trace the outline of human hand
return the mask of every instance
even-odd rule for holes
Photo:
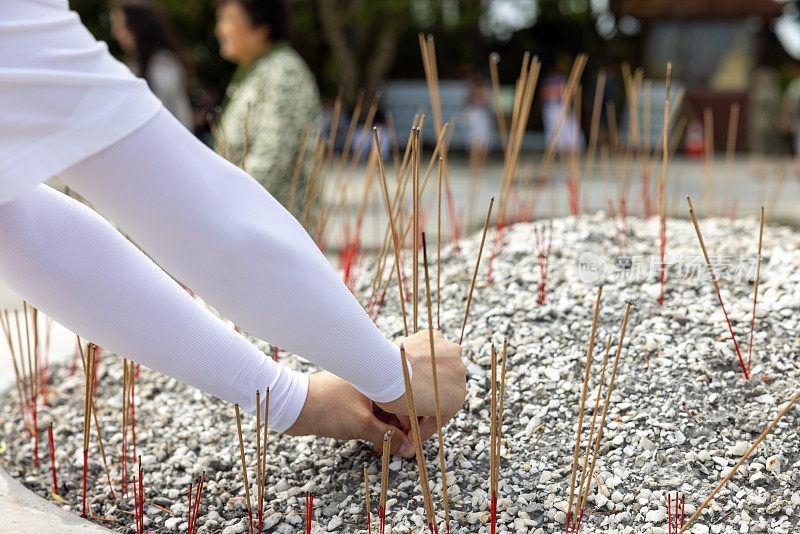
[[[403,345],[407,359],[413,371],[411,385],[417,413],[420,418],[420,433],[423,441],[435,433],[438,429],[435,417],[435,401],[431,361],[429,331],[423,330],[401,340],[397,343]],[[433,332],[436,361],[438,390],[442,425],[446,424],[462,407],[466,394],[466,368],[461,358],[462,352],[460,345],[448,342],[439,331]],[[376,403],[385,411],[398,416],[403,427],[407,427],[408,409],[405,394],[396,400],[386,403]]]
[[[363,439],[372,442],[376,453],[382,449],[384,433],[392,430],[391,452],[409,459],[414,456],[414,448],[409,438],[401,428],[403,426],[396,417],[381,410],[369,399],[355,389],[346,381],[326,371],[310,374],[307,398],[300,414],[295,422],[285,433],[291,435],[314,435],[344,440]]]

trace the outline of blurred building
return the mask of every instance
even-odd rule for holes
[[[714,138],[717,148],[725,147],[731,103],[738,102],[741,108],[737,147],[748,148],[748,122],[763,113],[753,114],[749,107],[768,106],[770,88],[757,85],[771,83],[759,69],[763,62],[767,39],[774,39],[769,24],[782,14],[785,3],[772,0],[622,0],[614,5],[617,17],[632,17],[641,23],[642,48],[641,60],[648,76],[663,76],[668,60],[673,64],[672,77],[686,88],[686,103],[690,112],[702,114],[704,108],[711,107],[714,115]]]

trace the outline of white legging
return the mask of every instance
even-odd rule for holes
[[[398,349],[383,336],[297,221],[250,176],[209,149],[180,125],[168,112],[162,110],[149,122],[119,142],[63,171],[59,178],[82,195],[140,245],[158,264],[244,329],[269,342],[303,356],[348,381],[369,398],[381,402],[397,399],[404,391]],[[253,412],[256,390],[271,387],[269,425],[282,432],[296,420],[306,398],[307,377],[274,362],[188,295],[165,272],[91,209],[47,186],[41,185],[31,192],[0,206],[0,279],[39,309],[74,331],[101,346]]]

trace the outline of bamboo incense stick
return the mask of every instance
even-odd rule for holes
[[[579,529],[585,507],[585,502],[594,472],[595,464],[598,454],[606,418],[609,408],[617,371],[629,317],[630,310],[633,305],[633,301],[628,301],[627,303],[616,351],[615,358],[610,379],[605,398],[603,411],[595,443],[593,455],[588,477],[589,484],[584,495],[580,513],[576,527],[576,534]]]
[[[441,219],[442,197],[442,174],[443,166],[441,157],[439,157],[438,164],[438,184],[437,207],[437,247],[436,270],[436,303],[437,310],[436,314],[437,322],[437,329],[441,330],[440,312],[441,298],[441,243],[442,239],[441,232]]]
[[[662,134],[662,170],[658,190],[659,223],[660,245],[660,284],[659,305],[663,305],[665,269],[665,256],[667,235],[666,232],[666,207],[667,197],[666,193],[668,153],[670,103],[671,62],[668,62],[666,73],[666,94],[664,112],[664,122]]]
[[[699,227],[695,213],[689,196],[686,196],[689,207],[689,212],[698,237],[703,254],[715,289],[733,341],[736,352],[740,362],[741,367],[746,379],[749,379],[749,373],[745,365],[735,338],[731,323],[729,319],[722,300],[720,288],[706,249]]]
[[[262,529],[262,519],[260,503],[262,502],[262,486],[263,480],[262,465],[261,461],[262,457],[261,452],[261,433],[260,400],[260,390],[256,389],[255,395],[256,403],[256,444],[257,466],[257,496],[258,508],[257,512],[258,528],[257,532],[260,533]]]
[[[603,287],[601,284],[598,288],[594,311],[585,367],[584,378],[579,410],[576,435],[570,484],[570,492],[568,504],[567,521],[566,520],[568,534],[571,526],[571,513],[574,496],[574,484],[576,478],[584,413],[592,360],[593,351]]]
[[[32,414],[33,424],[32,428],[33,432],[34,446],[33,456],[35,469],[39,467],[38,440],[38,426],[37,422],[39,381],[38,358],[38,354],[32,349],[29,319],[29,307],[26,301],[23,300],[24,323],[28,365],[28,370],[30,398],[30,410]],[[36,327],[35,319],[37,310],[33,308],[34,320],[34,330]]]
[[[651,83],[648,79],[644,84],[643,136],[644,138],[639,155],[642,184],[643,217],[648,219],[651,214],[651,210],[649,190],[650,157],[649,152],[650,143],[651,93]]]
[[[753,343],[754,330],[756,314],[756,306],[757,302],[760,277],[760,271],[762,255],[762,244],[764,224],[764,207],[762,206],[760,210],[760,222],[758,246],[757,257],[757,265],[756,276],[754,286],[754,296],[748,350],[748,366],[747,364],[748,373],[750,372],[750,368]]]
[[[469,315],[469,311],[476,281],[482,253],[484,246],[487,232],[494,202],[494,197],[491,197],[485,221],[480,244],[478,254],[474,271],[468,294],[466,308],[464,318],[462,322],[461,332],[459,344],[463,342],[466,323]]]
[[[141,462],[141,455],[138,459],[139,464],[138,468],[139,476],[139,498],[138,502],[139,506],[139,519],[140,527],[142,534],[145,534],[144,529],[144,495],[143,474]]]
[[[705,501],[699,506],[695,512],[685,523],[678,533],[681,534],[697,519],[702,511],[711,501],[719,491],[737,472],[739,468],[747,459],[755,449],[772,430],[784,415],[793,407],[800,397],[800,391],[798,391],[777,416],[767,427],[718,485],[714,489]]]
[[[726,147],[725,172],[725,182],[723,198],[723,209],[729,209],[732,170],[733,160],[735,155],[737,138],[740,106],[738,102],[732,102],[730,108]]]
[[[128,450],[127,441],[127,434],[129,413],[129,369],[128,360],[123,358],[122,407],[122,421],[121,462],[120,474],[121,478],[121,495],[126,497],[128,485],[127,462],[127,454]],[[80,340],[78,338],[78,346],[81,347]],[[83,358],[83,353],[80,354]]]
[[[438,378],[434,338],[431,290],[430,285],[425,234],[424,231],[421,236],[422,240],[422,244],[427,305],[428,323],[429,341],[431,356],[432,376],[438,439],[439,443],[439,454],[442,484],[442,492],[445,514],[445,523],[448,534],[450,531],[450,520],[448,491],[444,445],[438,386]]]
[[[94,344],[90,344],[87,353],[87,373],[85,379],[84,414],[83,435],[83,481],[82,504],[82,517],[86,519],[86,499],[88,452],[90,437],[90,416],[92,408],[93,390],[93,381],[95,361],[95,353]]]
[[[494,471],[492,479],[493,485],[491,492],[492,500],[491,504],[492,524],[492,530],[496,529],[497,513],[497,508],[499,489],[499,466],[502,455],[502,438],[503,412],[505,393],[505,385],[507,354],[508,340],[504,339],[500,377],[500,388],[499,395],[495,401],[496,422],[495,437],[495,446],[493,467]],[[495,374],[497,365],[495,361]]]
[[[494,477],[496,472],[494,468],[496,457],[497,408],[497,354],[493,342],[490,349],[491,362],[490,407],[490,441],[489,486],[488,490],[490,497],[490,515],[491,531],[494,532],[495,528],[495,523],[494,492]]]
[[[372,534],[371,524],[370,501],[369,486],[368,465],[365,463],[363,467],[364,480],[365,492],[365,504],[367,527],[367,533]]]
[[[263,517],[264,503],[264,496],[265,492],[264,487],[264,481],[266,474],[266,457],[267,445],[268,427],[270,392],[270,388],[267,386],[265,393],[264,423],[263,436],[263,441],[261,451],[262,456],[261,461],[261,493],[258,504],[260,517]],[[260,533],[262,524],[260,520],[259,525],[259,531]]]
[[[589,457],[591,450],[591,445],[593,440],[596,420],[599,410],[599,405],[602,395],[603,385],[612,341],[612,337],[609,335],[607,342],[597,391],[595,404],[591,421],[588,440],[580,478],[578,495],[575,503],[576,506],[572,517],[580,517],[580,513],[583,509],[585,505],[585,501],[591,482],[591,478],[588,479],[588,485],[584,488],[586,480],[586,474],[589,463]]]
[[[246,496],[248,513],[250,525],[250,532],[252,534],[253,530],[252,512],[250,502],[250,496],[248,479],[247,474],[247,469],[241,424],[239,406],[238,402],[234,404],[238,436],[240,448],[240,452],[243,472],[244,487]]]
[[[414,133],[414,145],[412,169],[412,214],[413,226],[412,249],[412,279],[413,333],[419,332],[418,312],[419,290],[419,234],[420,230],[419,223],[419,168],[420,132],[418,128]]]
[[[592,179],[598,138],[603,98],[605,90],[606,79],[606,75],[605,71],[601,71],[597,76],[591,121],[589,141],[586,156],[586,169],[585,173],[587,179]]]
[[[426,463],[423,451],[418,419],[408,369],[408,364],[404,347],[401,343],[400,350],[402,369],[404,377],[406,401],[410,419],[413,441],[415,447],[417,464],[420,478],[420,483],[429,531],[434,534],[435,530],[435,518],[429,486]]]
[[[384,436],[382,454],[381,483],[381,489],[379,505],[380,534],[384,534],[385,526],[385,508],[387,499],[390,456],[391,446],[392,432],[388,431]]]
[[[110,476],[107,459],[104,448],[104,445],[97,417],[97,411],[96,406],[92,402],[92,415],[98,439],[101,455],[106,473],[109,488],[112,498],[116,501],[116,496],[113,487]],[[81,349],[80,351],[81,361],[84,374],[88,379],[87,365]],[[78,337],[78,344],[80,350],[80,340]]]
[[[309,120],[306,124],[302,135],[299,152],[296,160],[287,204],[287,208],[290,212],[294,212],[294,202],[304,159],[308,137],[310,132],[311,124]]]
[[[405,299],[402,284],[402,276],[400,270],[400,263],[399,259],[400,253],[400,247],[393,217],[384,168],[382,158],[378,158],[379,168],[381,179],[383,196],[391,230],[391,234],[394,247],[395,266],[397,275],[400,304],[404,328],[404,335],[407,337],[409,333],[405,308]],[[377,152],[380,153],[380,144],[377,129],[373,129],[373,137]]]
[[[492,52],[489,57],[489,63],[495,111],[497,120],[498,130],[502,144],[505,146],[507,142],[507,136],[505,120],[503,112],[500,89],[498,70],[497,66],[500,60],[499,54]]]

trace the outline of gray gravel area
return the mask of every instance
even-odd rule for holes
[[[605,283],[583,432],[586,444],[605,340],[613,335],[612,357],[627,300],[634,301],[583,526],[584,532],[667,533],[667,493],[684,493],[687,518],[800,387],[800,235],[786,227],[765,228],[760,291],[750,380],[745,380],[690,222],[669,219],[664,306],[658,306],[658,220],[628,219],[630,247],[619,248],[619,224],[600,214],[554,220],[546,302],[538,304],[540,272],[533,224],[517,224],[507,230],[492,267],[491,283],[486,276],[492,244],[490,232],[463,345],[469,373],[466,407],[444,429],[453,532],[489,532],[488,474],[490,345],[510,341],[500,476],[499,532],[542,534],[563,531],[584,366],[597,285]],[[145,474],[145,527],[158,533],[187,531],[187,488],[203,470],[207,474],[197,532],[231,534],[247,531],[246,510],[233,407],[144,367],[136,388],[136,439]],[[380,460],[365,443],[269,434],[265,532],[291,533],[304,529],[304,492],[315,494],[313,532],[365,532],[363,464],[369,465],[373,519],[377,516]],[[690,530],[695,533],[800,532],[800,406],[786,415]],[[0,400],[0,460],[5,468],[36,493],[50,499],[51,479],[45,428],[53,421],[62,507],[80,512],[83,380],[79,372],[70,377],[66,366],[53,367],[50,406],[39,409],[41,468],[32,468],[33,445],[21,429],[15,392]],[[747,359],[752,303],[758,220],[701,219],[702,234],[721,279],[722,295],[743,355]],[[457,341],[480,235],[464,239],[457,254],[450,245],[443,248],[441,326],[446,336]],[[393,532],[423,532],[426,528],[415,462],[395,457],[390,465],[388,516]],[[121,359],[105,353],[98,367],[98,415],[114,481],[118,479],[121,438]],[[89,492],[95,516],[113,521],[95,520],[121,532],[134,532],[133,499],[112,500],[93,435]],[[394,284],[376,323],[390,337],[403,333]],[[437,440],[424,443],[435,506],[443,530]],[[246,414],[243,423],[249,444],[250,480],[255,489],[255,417]],[[354,291],[366,305],[372,277],[368,266]],[[281,354],[282,361],[298,368],[311,368],[295,355]]]

